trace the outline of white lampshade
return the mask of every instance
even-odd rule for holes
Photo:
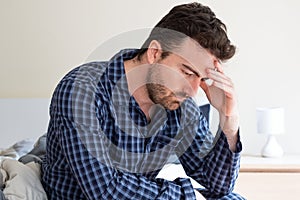
[[[260,133],[267,134],[268,138],[266,143],[263,148],[261,153],[263,157],[281,157],[283,154],[283,150],[282,148],[277,141],[275,135],[281,134],[284,133],[285,129],[284,110],[282,107],[274,107],[272,108],[258,108],[256,109],[257,115],[257,132]]]
[[[257,132],[260,133],[274,135],[283,134],[285,130],[285,125],[284,108],[280,107],[274,107],[270,108],[264,107],[266,108],[258,108],[256,109],[257,113]]]

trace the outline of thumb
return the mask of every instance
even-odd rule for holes
[[[209,101],[211,100],[210,97],[209,91],[209,87],[206,83],[205,81],[201,81],[200,83],[200,87],[202,88],[206,95]]]

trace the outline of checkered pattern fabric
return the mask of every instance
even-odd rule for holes
[[[65,76],[58,85],[53,94],[50,109],[50,119],[47,136],[47,152],[42,165],[42,181],[49,198],[54,200],[65,199],[128,199],[132,200],[149,199],[195,199],[194,189],[189,179],[181,178],[172,181],[156,178],[160,170],[164,166],[171,155],[176,154],[188,175],[196,180],[206,189],[200,191],[208,198],[218,198],[231,193],[238,173],[241,145],[240,140],[237,144],[237,153],[231,153],[225,136],[220,129],[215,137],[209,132],[207,121],[200,109],[195,104],[192,99],[188,99],[176,110],[172,111],[156,106],[149,122],[137,103],[128,91],[128,87],[123,62],[135,56],[137,50],[123,50],[107,62],[93,62],[77,67]]]

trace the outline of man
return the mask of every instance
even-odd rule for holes
[[[237,102],[232,81],[224,74],[221,62],[231,58],[235,52],[235,48],[227,38],[225,26],[209,8],[197,3],[175,6],[155,27],[141,49],[128,49],[120,51],[109,62],[94,62],[83,65],[73,70],[62,79],[54,92],[50,108],[50,121],[47,136],[47,152],[42,167],[42,181],[49,199],[197,199],[203,196],[208,199],[244,199],[232,192],[238,173],[241,147],[239,132]],[[194,102],[191,97],[195,96],[200,86],[204,90],[211,104],[219,111],[220,121],[219,130],[215,138],[210,134],[207,121],[201,110]],[[156,178],[159,171],[173,154],[177,155],[187,174],[201,184],[204,188],[194,189],[189,179],[179,178],[172,181]],[[206,84],[205,79],[212,79],[213,85]]]

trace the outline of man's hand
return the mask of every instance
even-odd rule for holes
[[[225,133],[231,150],[235,152],[235,148],[237,140],[237,133],[239,125],[239,120],[237,100],[235,92],[234,85],[232,81],[229,77],[224,74],[222,66],[217,62],[215,64],[215,69],[208,68],[206,71],[208,78],[212,80],[212,85],[207,85],[205,81],[201,81],[200,86],[204,91],[206,93],[207,97],[213,107],[214,106],[218,111],[220,118],[220,126],[224,133]]]

